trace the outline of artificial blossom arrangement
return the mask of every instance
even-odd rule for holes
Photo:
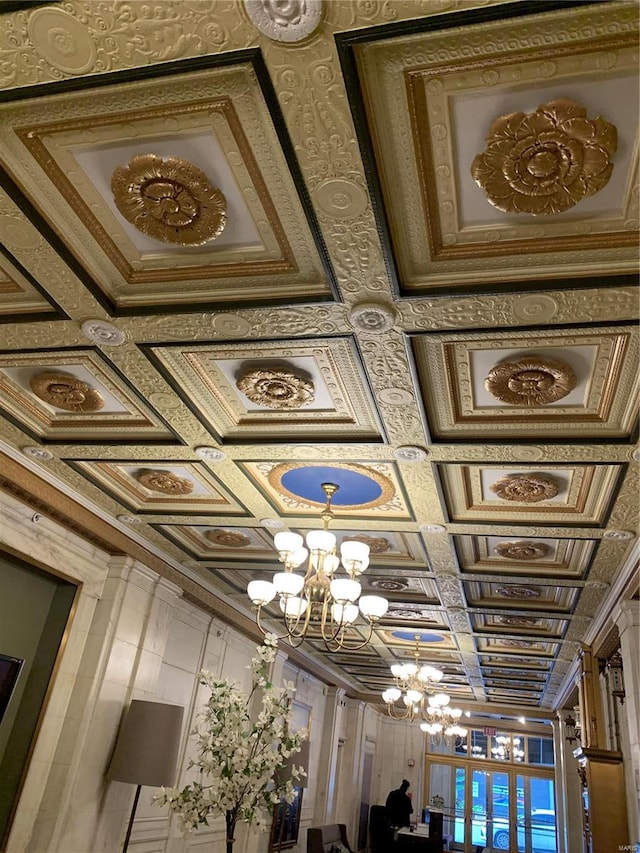
[[[268,672],[277,652],[277,638],[273,635],[267,635],[262,646],[258,647],[250,665],[253,675],[251,690],[248,694],[227,679],[220,679],[205,671],[199,673],[199,682],[208,687],[211,694],[192,732],[197,748],[197,757],[189,762],[188,768],[198,768],[199,777],[181,790],[163,787],[153,798],[156,803],[167,806],[180,817],[183,829],[187,831],[209,823],[209,819],[222,813],[226,821],[226,853],[233,852],[235,826],[238,820],[265,827],[270,820],[273,807],[283,798],[290,804],[295,797],[294,783],[305,774],[303,768],[290,763],[290,758],[300,751],[302,742],[308,738],[308,730],[290,731],[290,715],[294,683],[284,682],[281,688],[273,687]],[[288,778],[281,772],[286,763]],[[259,697],[259,702],[253,702],[254,697]]]

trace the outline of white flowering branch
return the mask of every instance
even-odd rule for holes
[[[192,736],[196,738],[197,756],[189,762],[188,769],[197,768],[199,777],[181,790],[174,788],[161,788],[153,800],[162,805],[166,804],[180,817],[182,828],[186,831],[208,824],[210,818],[224,814],[227,827],[227,853],[232,853],[235,827],[238,820],[265,827],[270,819],[273,806],[283,798],[290,803],[295,797],[294,783],[305,774],[303,768],[292,765],[287,780],[277,773],[292,756],[300,751],[302,742],[308,738],[307,729],[290,732],[291,699],[296,687],[290,682],[285,682],[281,688],[274,688],[268,672],[277,652],[277,637],[269,634],[250,662],[254,680],[249,695],[227,679],[219,679],[204,670],[199,675],[200,683],[210,688],[210,696],[204,709],[199,715]],[[251,717],[252,701],[257,693],[261,697],[257,716]]]

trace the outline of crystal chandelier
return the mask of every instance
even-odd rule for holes
[[[516,736],[508,735],[499,735],[495,738],[496,746],[492,747],[491,752],[493,758],[506,761],[512,760],[518,762],[523,761],[525,755],[524,750],[520,748],[521,738]]]
[[[336,536],[327,529],[333,517],[331,501],[339,487],[331,483],[323,483],[321,487],[327,500],[322,514],[323,529],[309,531],[306,536],[306,549],[301,535],[287,531],[279,531],[273,538],[285,570],[274,574],[272,581],[254,580],[247,585],[247,594],[257,609],[256,621],[263,634],[270,633],[261,624],[261,610],[277,596],[284,620],[285,633],[278,639],[287,639],[292,646],[300,646],[311,630],[315,635],[320,634],[326,648],[331,651],[361,649],[370,641],[374,625],[388,610],[388,600],[378,595],[361,595],[362,586],[357,579],[369,565],[369,545],[356,540],[343,540],[340,546],[340,557],[336,551]],[[348,577],[334,577],[341,564]],[[304,574],[295,572],[308,558],[308,563]],[[361,627],[366,632],[363,641]]]

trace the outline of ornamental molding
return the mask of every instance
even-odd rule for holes
[[[523,540],[498,543],[493,551],[501,557],[522,561],[538,560],[548,555],[550,551],[550,546],[545,543],[539,543]]]
[[[106,321],[100,320],[87,320],[81,324],[81,331],[89,340],[98,345],[109,346],[121,346],[126,340],[125,335],[122,331],[112,324]]]
[[[362,332],[374,334],[381,334],[390,330],[394,326],[396,319],[396,312],[392,307],[376,302],[364,302],[353,307],[348,314],[348,321],[353,327]]]
[[[150,490],[159,492],[173,496],[177,496],[190,494],[193,490],[194,484],[189,480],[179,477],[171,471],[163,470],[150,470],[146,469],[139,472],[135,475],[138,482],[146,488]]]
[[[195,454],[200,458],[208,462],[219,462],[225,459],[226,455],[223,451],[213,447],[205,446],[199,446],[194,449]]]
[[[500,624],[518,627],[531,627],[536,625],[539,623],[539,619],[533,617],[523,616],[513,616],[509,615],[507,616],[498,616],[496,622],[497,620]]]
[[[503,500],[516,502],[533,503],[548,500],[556,496],[559,490],[557,485],[550,479],[545,477],[527,474],[521,474],[501,478],[489,486],[490,490],[495,493],[497,497]]]
[[[515,362],[505,361],[493,366],[484,382],[486,390],[499,400],[508,404],[526,406],[544,406],[562,399],[576,386],[577,379],[571,367],[564,362],[534,355],[523,358]]]
[[[427,458],[427,451],[420,447],[405,445],[395,449],[394,456],[399,460],[403,462],[414,463],[420,462]]]
[[[236,387],[253,403],[275,409],[298,409],[315,401],[314,383],[297,374],[283,369],[263,369],[257,368],[246,371],[236,382]]]
[[[118,166],[111,176],[111,188],[116,206],[124,218],[143,234],[159,241],[184,246],[199,246],[217,238],[224,230],[227,220],[227,206],[225,197],[221,190],[213,186],[202,171],[188,161],[175,157],[163,158],[154,154],[143,154],[132,157],[126,166]]]
[[[273,41],[288,43],[294,43],[299,42],[311,36],[321,23],[323,12],[323,0],[245,0],[245,9],[250,19],[258,31]]]
[[[22,452],[29,457],[41,461],[51,461],[54,457],[53,453],[44,447],[36,446],[26,446],[22,448]]]
[[[475,181],[485,192],[490,203],[501,211],[508,213],[539,215],[554,215],[568,210],[584,198],[593,195],[607,185],[613,169],[611,159],[617,148],[617,130],[602,118],[589,119],[585,108],[570,99],[560,98],[541,105],[533,113],[516,112],[497,118],[489,129],[485,151],[475,157],[471,167],[471,173]]]
[[[89,413],[98,411],[104,407],[104,400],[100,392],[90,386],[85,382],[70,374],[51,372],[36,373],[30,380],[30,388],[38,398],[51,405],[67,411],[83,413]]]
[[[237,531],[233,531],[221,529],[215,529],[213,530],[207,530],[204,534],[205,538],[213,544],[229,548],[242,548],[250,545],[250,539],[245,535]]]

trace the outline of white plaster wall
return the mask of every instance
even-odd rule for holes
[[[417,723],[411,725],[405,721],[399,721],[380,715],[378,721],[377,747],[374,763],[374,786],[372,804],[384,804],[389,791],[398,787],[405,777],[411,784],[409,791],[412,795],[414,811],[413,818],[419,820],[424,802],[424,759],[425,753],[424,736]],[[409,766],[410,761],[414,762],[413,766]]]

